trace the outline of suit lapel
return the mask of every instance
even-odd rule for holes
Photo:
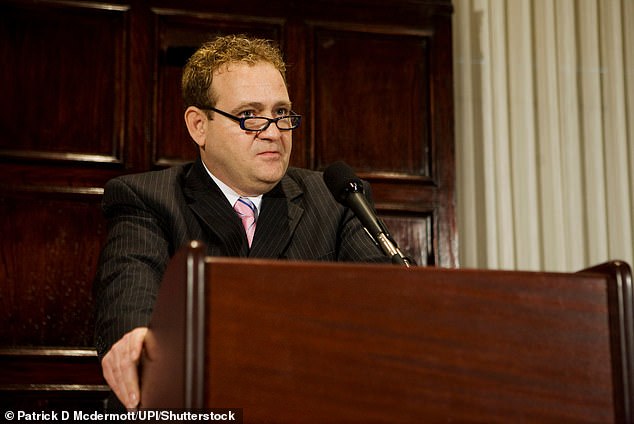
[[[202,240],[208,244],[208,254],[219,256],[248,256],[248,249],[245,233],[240,220],[222,192],[209,176],[204,168],[200,159],[198,159],[185,177],[184,186],[184,191],[189,207],[199,219],[202,226],[206,228],[205,234],[209,234],[209,240]]]
[[[300,187],[289,177],[285,176],[281,182],[272,190],[263,196],[260,213],[258,219],[255,235],[249,256],[259,258],[281,258],[287,246],[304,211],[296,202],[303,193]]]

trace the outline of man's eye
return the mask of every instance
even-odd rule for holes
[[[256,116],[254,112],[254,111],[249,110],[247,111],[240,112],[238,116],[244,118],[249,118],[254,117]]]
[[[285,108],[278,108],[276,111],[276,115],[279,116],[286,116],[290,114],[290,113],[289,109]]]

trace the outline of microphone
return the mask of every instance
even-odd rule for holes
[[[323,177],[325,183],[335,200],[345,206],[351,209],[361,222],[367,232],[375,243],[381,248],[385,255],[391,258],[393,263],[403,265],[408,267],[412,265],[412,261],[401,252],[396,243],[390,235],[384,223],[378,218],[374,212],[363,192],[363,182],[357,177],[352,168],[342,161],[338,161],[330,165],[324,170]]]

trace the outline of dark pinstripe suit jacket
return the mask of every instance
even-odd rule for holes
[[[192,240],[200,240],[208,246],[208,255],[262,258],[280,258],[293,260],[344,261],[377,262],[386,260],[379,249],[372,243],[359,222],[350,211],[335,201],[324,184],[321,173],[290,167],[286,175],[277,186],[263,197],[252,248],[248,248],[246,237],[239,219],[224,195],[206,172],[200,160],[193,163],[164,170],[120,177],[107,183],[102,206],[109,226],[107,241],[101,255],[94,287],[96,310],[95,342],[99,353],[102,357],[116,341],[131,329],[148,324],[161,279],[170,257],[182,246]]]

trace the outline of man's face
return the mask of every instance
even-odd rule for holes
[[[218,178],[241,195],[260,195],[272,189],[281,179],[287,170],[292,146],[292,131],[280,131],[274,123],[263,131],[246,131],[241,129],[239,123],[214,112],[209,122],[201,151],[201,157],[210,171]],[[211,90],[216,101],[216,108],[238,117],[261,116],[271,118],[288,115],[292,109],[287,89],[281,74],[273,65],[263,62],[252,65],[241,63],[231,63],[214,72]]]

